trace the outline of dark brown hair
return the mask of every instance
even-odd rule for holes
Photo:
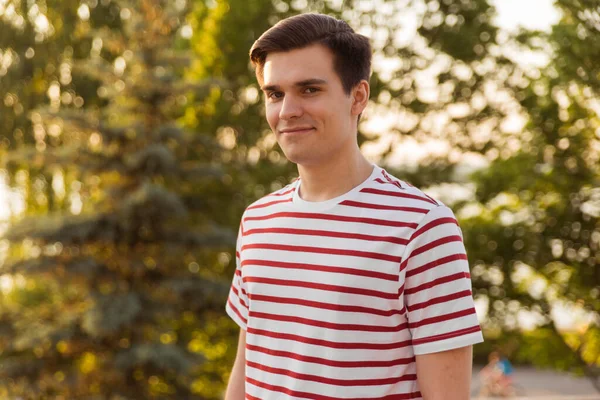
[[[362,80],[369,81],[371,66],[372,52],[370,43],[368,38],[355,32],[346,22],[321,14],[308,13],[294,16],[280,21],[260,36],[253,45],[250,51],[250,58],[256,69],[257,78],[262,82],[264,64],[269,53],[278,52],[283,52],[301,48],[314,44],[322,44],[333,52],[334,59],[334,69],[341,81],[346,94],[350,94],[352,88]]]

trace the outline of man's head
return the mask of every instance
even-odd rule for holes
[[[367,38],[357,34],[344,22],[328,16],[316,14],[303,14],[281,21],[262,35],[254,44],[250,52],[251,59],[256,68],[257,78],[265,95],[267,120],[289,161],[305,165],[321,163],[334,157],[349,156],[356,148],[356,133],[358,120],[368,101],[371,57],[371,47]]]
[[[500,355],[498,351],[493,351],[489,353],[488,357],[488,361],[491,362],[498,362],[500,358]]]
[[[322,45],[330,50],[334,57],[334,68],[342,83],[346,94],[350,94],[351,89],[362,80],[369,81],[371,69],[372,50],[368,38],[357,33],[345,22],[326,15],[309,13],[299,15],[282,20],[264,33],[253,45],[250,51],[250,59],[255,67],[258,80],[262,86],[263,80],[264,66],[267,56],[272,53],[285,52],[310,46],[316,44]]]

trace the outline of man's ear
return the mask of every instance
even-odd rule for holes
[[[353,100],[351,110],[353,115],[359,115],[363,112],[367,105],[369,100],[370,90],[369,83],[365,80],[361,80],[352,90],[352,96]]]

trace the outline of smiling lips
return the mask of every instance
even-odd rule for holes
[[[299,127],[295,128],[291,128],[281,129],[278,131],[282,134],[296,134],[305,133],[313,129],[315,129],[311,127]]]

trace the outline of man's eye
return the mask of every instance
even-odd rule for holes
[[[319,91],[319,89],[317,88],[312,87],[308,87],[305,89],[305,93],[315,93]]]
[[[282,97],[282,93],[280,92],[272,92],[268,94],[268,96],[269,98],[275,100],[273,99],[278,99]]]

